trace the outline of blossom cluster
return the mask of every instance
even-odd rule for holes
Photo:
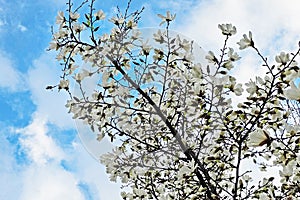
[[[155,30],[151,39],[143,37],[143,31],[137,28],[142,10],[129,13],[130,1],[124,13],[119,10],[117,15],[106,20],[113,25],[110,33],[102,33],[99,23],[104,21],[108,15],[101,10],[94,9],[92,4],[88,5],[90,12],[81,16],[78,11],[88,2],[84,1],[78,8],[72,8],[73,4],[68,4],[68,12],[59,12],[56,21],[58,29],[54,34],[49,49],[58,51],[57,59],[63,66],[61,79],[57,86],[59,90],[65,90],[71,95],[66,106],[76,119],[83,120],[97,135],[98,140],[108,137],[115,146],[114,151],[101,156],[100,161],[105,165],[111,181],[121,181],[125,189],[121,193],[122,199],[280,199],[291,197],[299,197],[300,169],[300,128],[291,122],[291,112],[282,104],[293,100],[300,101],[300,86],[295,82],[300,74],[296,58],[300,50],[293,54],[282,52],[275,56],[272,63],[262,55],[255,45],[252,33],[244,34],[242,39],[237,43],[240,51],[249,48],[255,51],[268,71],[264,76],[253,77],[245,84],[238,83],[232,72],[237,66],[241,58],[238,51],[228,46],[227,41],[237,33],[237,28],[231,24],[222,24],[218,26],[225,38],[225,42],[219,54],[211,51],[203,56],[207,63],[198,62],[199,54],[203,50],[193,42],[170,30],[170,26],[177,15],[169,13],[157,15],[162,21],[160,25],[166,25],[164,29]],[[249,162],[258,169],[265,171],[275,166],[280,168],[278,172],[279,181],[271,174],[260,176],[259,185],[255,183],[252,170],[242,168],[243,164]],[[98,80],[92,93],[88,93],[83,84],[93,78]],[[75,94],[70,91],[70,82],[77,84],[80,92]],[[234,105],[235,97],[245,95],[245,100]],[[90,37],[85,38],[83,33],[90,33]],[[79,65],[79,61],[83,60],[85,64]]]

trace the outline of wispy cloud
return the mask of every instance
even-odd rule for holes
[[[0,51],[0,63],[1,67],[0,80],[0,88],[8,89],[11,92],[15,92],[23,90],[25,90],[26,86],[26,83],[23,74],[16,70],[14,65],[12,59],[10,59],[8,55],[7,55],[3,52]]]
[[[55,143],[51,137],[47,135],[48,130],[47,129],[46,121],[45,117],[37,113],[33,114],[33,120],[31,124],[24,128],[15,130],[17,134],[21,134],[20,141],[22,146],[27,153],[28,157],[35,163],[40,165],[45,164],[50,160],[50,161],[54,160],[58,161],[62,160],[64,156],[62,151]]]
[[[27,27],[23,26],[25,25],[20,24],[19,23],[18,28],[21,32],[23,32],[27,31]]]
[[[298,20],[300,16],[299,10],[300,2],[295,0],[289,1],[289,3],[284,3],[279,0],[270,1],[264,0],[245,1],[233,0],[226,1],[216,0],[211,1],[200,1],[199,4],[191,8],[190,12],[180,26],[176,27],[196,40],[206,48],[215,48],[223,38],[216,39],[221,34],[217,27],[218,23],[233,23],[238,29],[238,39],[243,34],[248,32],[250,29],[254,34],[254,38],[259,46],[264,49],[268,49],[280,46],[280,47],[287,48],[299,39],[300,28],[298,25]]]
[[[50,163],[46,165],[32,165],[24,171],[23,178],[23,187],[20,195],[20,199],[23,200],[41,199],[46,200],[65,199],[80,200],[84,200],[84,197],[80,190],[78,186],[78,179],[71,173],[62,169],[61,167],[53,163]]]
[[[1,156],[0,163],[0,191],[1,189],[0,195],[0,199],[18,199],[19,194],[18,189],[22,186],[21,182],[19,174],[20,174],[20,168],[17,164],[15,159],[16,147],[17,146],[11,146],[11,144],[8,139],[10,134],[10,130],[6,127],[6,125],[1,123],[0,127],[1,127],[0,135],[1,145],[0,152]]]

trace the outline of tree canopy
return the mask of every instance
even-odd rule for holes
[[[299,67],[296,61],[299,57],[300,48],[296,44],[294,53],[280,52],[272,58],[266,58],[257,47],[254,38],[255,34],[250,31],[238,42],[239,50],[228,46],[228,42],[238,29],[233,24],[220,24],[218,27],[224,36],[224,42],[218,54],[210,51],[203,57],[203,50],[194,42],[171,30],[171,26],[176,16],[169,11],[165,14],[159,14],[161,28],[144,31],[138,27],[143,9],[131,11],[131,0],[123,12],[120,8],[115,16],[107,20],[104,12],[93,7],[95,0],[83,1],[77,8],[71,0],[67,4],[67,10],[59,12],[56,20],[57,30],[53,31],[53,38],[49,48],[58,52],[56,57],[62,67],[61,81],[57,85],[46,87],[50,89],[66,90],[70,96],[66,106],[76,119],[84,120],[98,136],[98,141],[107,136],[116,146],[112,152],[101,156],[100,161],[105,165],[111,181],[121,180],[124,188],[121,194],[123,199],[266,199],[287,199],[300,197],[300,155],[299,151],[300,137],[297,112],[297,102],[300,98],[300,90],[296,80],[299,76]],[[238,51],[246,49],[254,51],[261,60],[262,66],[267,69],[267,73],[250,78],[246,84],[238,83],[236,78],[232,75],[232,70],[238,66],[240,58]],[[92,93],[87,92],[83,82],[89,79],[97,80]],[[110,23],[114,26],[108,34],[102,30],[100,23]],[[80,90],[79,94],[74,94],[70,88],[70,82],[75,82]],[[244,101],[236,102],[235,96],[245,96]],[[82,8],[88,8],[88,12],[82,13]]]

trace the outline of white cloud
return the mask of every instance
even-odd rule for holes
[[[16,69],[15,68],[13,63],[11,59],[4,53],[0,51],[0,63],[1,67],[0,80],[0,87],[5,88],[11,91],[12,92],[23,90],[26,88],[26,83],[25,83],[23,75]]]
[[[6,24],[6,22],[1,19],[0,20],[0,29],[1,27],[2,26]]]
[[[168,10],[172,12],[181,12],[190,10],[195,2],[196,1],[186,0],[161,0],[156,6],[162,9]],[[153,1],[152,3],[157,3],[157,1]],[[164,14],[163,12],[162,14]]]
[[[16,164],[13,158],[13,150],[8,145],[4,145],[1,149],[0,153],[4,155],[0,161],[0,174],[2,178],[0,181],[0,188],[8,192],[0,193],[0,198],[7,199],[15,199],[26,200],[39,199],[48,200],[65,199],[80,200],[85,199],[84,194],[79,184],[83,183],[87,185],[89,194],[94,199],[110,199],[108,198],[118,199],[119,195],[120,185],[109,182],[107,175],[105,173],[104,167],[99,164],[99,161],[89,155],[84,147],[78,142],[78,138],[74,138],[73,148],[63,149],[49,135],[53,129],[49,126],[46,117],[36,112],[32,117],[32,121],[27,127],[11,130],[20,135],[20,142],[21,148],[29,160],[29,165],[24,165],[21,170],[15,170],[21,167]],[[71,168],[66,168],[61,165],[62,161],[66,161]],[[104,152],[107,146],[101,144]],[[2,170],[1,166],[5,166]],[[8,184],[4,184],[7,180]],[[63,132],[58,134],[64,134]]]
[[[18,27],[18,29],[22,32],[23,32],[27,31],[27,27],[26,27],[23,25],[19,24]]]
[[[17,128],[16,133],[21,134],[20,142],[29,157],[34,163],[42,165],[42,164],[46,164],[48,160],[55,160],[59,161],[63,159],[64,155],[61,149],[56,145],[54,141],[51,137],[47,135],[48,130],[45,117],[37,113],[36,112],[33,116],[33,120],[31,124],[26,127],[22,129],[18,129]]]
[[[20,170],[15,161],[14,156],[15,147],[10,144],[8,140],[8,139],[10,135],[10,131],[1,123],[0,139],[1,143],[0,153],[1,157],[0,162],[0,178],[1,176],[0,183],[0,199],[17,199],[18,195],[18,191],[21,185],[21,181],[19,175],[19,170]]]
[[[46,117],[38,113],[34,113],[32,122],[27,126],[21,129],[16,129],[15,132],[22,135],[20,144],[27,156],[31,161],[30,165],[25,167],[15,176],[11,173],[3,178],[12,179],[18,179],[19,183],[18,187],[22,187],[18,191],[21,200],[42,199],[48,200],[65,199],[79,200],[84,199],[83,193],[80,189],[79,184],[84,182],[89,188],[90,195],[95,199],[120,199],[120,184],[110,183],[108,177],[105,172],[104,166],[100,165],[98,159],[92,158],[87,152],[80,142],[75,137],[72,147],[74,148],[63,149],[49,136],[49,132],[54,131],[47,124]],[[100,147],[102,153],[108,151],[110,148],[109,144],[102,143],[98,143],[98,148]],[[67,162],[71,167],[71,169],[65,168],[60,165],[63,160]],[[17,182],[14,184],[10,184],[10,190]],[[59,134],[64,134],[63,132]]]
[[[300,28],[298,25],[298,20],[300,16],[298,9],[300,5],[300,2],[295,0],[284,3],[279,0],[270,1],[264,0],[243,1],[235,0],[221,1],[223,0],[215,0],[211,1],[201,1],[198,5],[191,9],[191,11],[180,26],[177,26],[178,29],[189,35],[196,40],[207,49],[217,49],[220,47],[223,37],[220,37],[220,32],[216,26],[220,23],[233,23],[238,28],[238,38],[240,38],[243,33],[247,33],[250,30],[254,32],[253,36],[260,48],[267,49],[277,44],[284,48],[288,48],[292,43],[294,48],[297,44],[297,40],[295,40],[299,34]],[[275,40],[274,36],[279,38]]]
[[[20,195],[20,200],[41,200],[39,199],[48,200],[66,199],[79,200],[83,200],[84,198],[83,194],[80,191],[78,187],[78,181],[73,174],[64,170],[58,166],[52,163],[49,164],[40,166],[41,165],[33,165],[24,172],[23,186],[22,191]]]

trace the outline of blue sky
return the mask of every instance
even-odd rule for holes
[[[104,168],[93,157],[89,155],[77,136],[77,130],[89,133],[88,129],[84,127],[76,128],[75,123],[64,107],[67,95],[62,92],[58,93],[45,90],[45,86],[57,83],[60,72],[59,67],[55,60],[55,53],[46,51],[48,44],[51,40],[50,26],[54,24],[57,11],[65,9],[65,4],[63,0],[0,0],[0,128],[0,199],[25,200],[41,199],[45,200],[64,199],[70,200],[109,199],[119,199],[119,184],[109,183]],[[272,58],[282,50],[287,51],[295,51],[300,38],[299,11],[300,5],[299,1],[288,1],[288,3],[278,0],[271,1],[265,0],[242,1],[234,0],[223,1],[219,0],[183,0],[143,1],[133,0],[135,9],[143,5],[146,7],[142,20],[141,27],[158,27],[159,21],[155,14],[163,13],[167,10],[178,13],[173,29],[193,39],[206,50],[217,50],[221,47],[223,38],[216,26],[220,23],[232,23],[237,26],[238,34],[233,39],[232,45],[237,48],[236,42],[246,33],[251,30],[259,48]],[[264,71],[255,56],[250,53],[246,58],[241,60],[241,65],[234,72],[242,83],[253,76]],[[126,1],[99,1],[96,7],[112,14],[116,5],[124,6]],[[103,143],[96,147],[98,152],[104,152],[110,149],[109,144]]]

